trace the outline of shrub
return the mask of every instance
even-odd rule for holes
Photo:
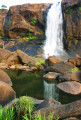
[[[45,63],[45,61],[38,58],[35,58],[39,61],[35,64],[38,69],[40,68],[43,63]]]
[[[32,26],[36,25],[37,21],[37,19],[36,21],[33,17],[31,20],[31,25],[34,25]]]
[[[72,71],[78,71],[80,70],[76,67],[75,67],[70,70]]]
[[[0,6],[3,8],[7,8],[7,6],[5,5]]]
[[[22,33],[20,34],[22,38],[25,37],[25,33]]]

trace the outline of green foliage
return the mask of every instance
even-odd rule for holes
[[[14,108],[10,109],[8,109],[8,105],[4,110],[4,112],[1,105],[0,107],[0,120],[14,120]]]
[[[0,6],[3,8],[7,8],[7,6],[5,5]]]
[[[79,3],[78,6],[78,11],[81,12],[81,3]]]
[[[20,33],[20,35],[22,38],[25,37],[25,33]]]
[[[37,68],[40,68],[43,63],[45,63],[45,61],[38,58],[35,58],[39,61],[35,64]]]
[[[67,10],[66,11],[67,14],[71,14],[73,9],[71,8]]]
[[[33,17],[31,20],[31,25],[35,26],[37,22],[37,19],[36,21]]]
[[[75,67],[70,70],[72,71],[78,71],[80,70],[76,67]]]
[[[4,37],[0,36],[0,39]]]
[[[32,35],[33,30],[32,32],[30,31],[29,31],[27,39],[36,39],[37,37]]]
[[[20,102],[16,103],[16,110],[18,114],[18,119],[20,120],[20,119],[22,116],[23,115],[27,114],[27,118],[28,116],[31,120],[31,114],[34,108],[34,104],[33,100],[29,97],[21,97],[20,100]],[[24,119],[26,117],[25,115]]]

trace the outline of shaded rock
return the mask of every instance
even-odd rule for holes
[[[62,60],[59,58],[55,56],[49,56],[51,57],[47,57],[49,58],[45,60],[47,61],[45,61],[47,66],[51,66],[59,62],[65,61],[63,60]]]
[[[13,87],[11,87],[7,84],[1,81],[0,82],[0,104],[5,104],[16,97],[16,93],[15,92],[12,88]]]
[[[0,63],[0,69],[7,69],[8,67],[9,66],[5,63]]]
[[[72,82],[63,82],[58,84],[57,87],[59,89],[64,92],[69,94],[76,95],[81,93],[81,84],[78,82],[74,81]]]
[[[17,50],[19,61],[23,64],[27,64],[29,66],[35,66],[35,63],[38,61],[34,58],[29,56],[25,53],[19,50],[18,52]]]
[[[75,65],[76,66],[81,66],[81,57],[74,57],[76,58],[71,58],[67,61]]]
[[[47,117],[51,114],[49,113],[54,113],[54,117],[55,116],[60,118],[60,120],[63,120],[63,118],[71,117],[75,117],[78,116],[76,117],[81,116],[81,100],[79,100],[68,104],[62,105],[60,105],[56,107],[53,106],[42,108],[41,107],[40,112],[42,116],[46,115]],[[33,118],[39,111],[38,109],[37,112],[36,110],[33,114]]]
[[[81,3],[81,0],[62,0],[63,9],[66,9],[70,7],[78,4]]]
[[[71,72],[65,73],[65,74],[60,76],[59,79],[61,81],[81,81],[81,71],[73,71],[75,72]]]
[[[8,12],[8,10],[6,9],[0,9],[0,36],[6,36],[7,38],[8,35],[9,27],[5,20],[6,19],[8,18],[6,17]],[[6,24],[5,25],[5,23],[6,23]]]
[[[71,117],[63,119],[64,120],[81,120],[78,118],[74,117]]]
[[[57,106],[61,106],[62,104],[59,102],[58,102],[55,100],[51,98],[47,98],[49,99],[46,99],[42,102],[36,107],[36,110],[39,110],[43,108],[46,108],[54,106],[56,109]]]
[[[16,54],[11,55],[9,58],[8,58],[6,62],[8,66],[14,65],[19,63],[19,60]]]
[[[0,69],[0,81],[7,83],[9,86],[12,86],[12,83],[10,78],[7,73]]]
[[[67,73],[65,72],[71,71],[71,69],[75,67],[72,63],[66,62],[61,62],[57,63],[53,65],[46,68],[45,71],[50,72],[48,71],[52,72],[63,73]]]
[[[4,61],[8,59],[8,56],[9,58],[12,54],[12,52],[8,51],[10,50],[0,48],[0,61]]]
[[[61,74],[54,72],[50,72],[46,74],[42,77],[48,79],[55,79],[53,80],[58,79],[58,76]]]

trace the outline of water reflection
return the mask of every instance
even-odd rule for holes
[[[59,95],[56,90],[56,85],[52,83],[50,84],[45,81],[44,82],[44,98],[52,98],[56,100],[58,100],[59,96]]]

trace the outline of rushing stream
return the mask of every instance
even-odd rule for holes
[[[47,21],[46,36],[46,40],[44,46],[44,57],[47,58],[49,56],[55,55],[58,56],[62,54],[63,54],[63,41],[62,43],[63,35],[63,31],[62,26],[63,22],[62,13],[61,0],[57,1],[56,0],[54,4],[53,2],[53,4],[49,10],[47,16]]]

